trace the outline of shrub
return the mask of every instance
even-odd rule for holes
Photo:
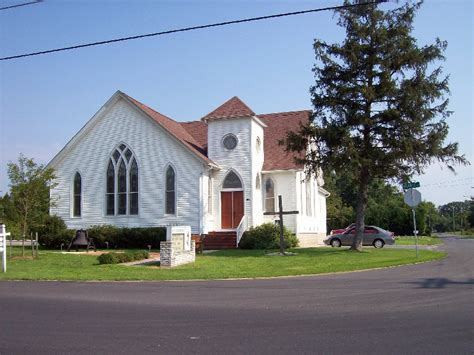
[[[148,259],[149,257],[149,253],[145,251],[137,251],[135,252],[117,253],[113,252],[100,255],[98,258],[99,264],[115,264],[135,261],[139,260]]]
[[[246,249],[278,249],[280,246],[280,234],[279,227],[272,223],[266,223],[259,226],[250,228],[249,230],[245,232],[239,244],[239,248]],[[291,233],[288,229],[284,227],[284,236],[285,248],[297,247],[298,243],[298,240],[295,235]]]
[[[119,263],[118,255],[120,254],[116,253],[107,253],[99,256],[98,255],[98,260],[100,264],[115,264]]]
[[[109,242],[109,248],[146,248],[149,244],[152,248],[157,249],[160,247],[160,242],[166,240],[166,229],[162,227],[138,228],[120,228],[109,225],[103,225],[89,228],[88,230],[88,234],[91,239],[92,237],[97,248],[104,248],[107,246],[105,242]]]
[[[43,225],[38,228],[38,232],[39,236],[44,235],[56,235],[61,233],[68,229],[65,223],[61,217],[54,215],[48,215],[45,219]]]
[[[106,248],[108,243],[108,248],[139,249],[147,248],[148,245],[155,249],[159,249],[161,241],[166,241],[166,229],[162,227],[138,228],[120,228],[109,225],[91,227],[87,229],[89,238],[92,238],[96,248]],[[39,235],[39,241],[40,245],[50,248],[60,248],[61,244],[68,246],[77,230],[67,230],[64,223],[59,217],[53,216],[54,218],[46,224]]]
[[[72,239],[75,234],[75,230],[70,230],[66,229],[55,233],[39,234],[38,241],[41,246],[48,248],[57,249],[61,248],[61,244],[63,244],[63,249],[67,248]]]

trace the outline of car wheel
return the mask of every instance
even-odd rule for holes
[[[377,239],[373,242],[373,246],[376,248],[383,248],[384,244],[385,244],[383,240],[379,239]]]
[[[340,247],[341,245],[341,241],[338,239],[332,239],[330,243],[331,246],[334,247]]]

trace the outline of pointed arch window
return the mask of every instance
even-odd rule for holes
[[[268,177],[265,183],[265,211],[268,212],[275,212],[275,201],[274,184],[272,179]]]
[[[81,176],[79,172],[76,172],[75,177],[74,175],[73,190],[73,217],[81,217],[82,192],[82,180]]]
[[[227,175],[223,183],[223,188],[226,189],[242,189],[242,183],[240,179],[237,174],[233,171],[230,171]]]
[[[106,175],[106,214],[110,216],[119,215],[138,215],[138,189],[139,173],[136,159],[132,151],[123,143],[111,154],[108,164]]]
[[[166,171],[165,185],[165,214],[172,214],[172,215],[176,214],[176,185],[175,187],[176,177],[175,172],[172,166],[169,166]]]

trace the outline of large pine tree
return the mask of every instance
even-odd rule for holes
[[[448,78],[442,76],[442,68],[435,65],[443,59],[447,43],[438,39],[431,45],[419,46],[412,35],[414,15],[422,4],[409,2],[399,8],[383,11],[375,4],[348,7],[337,11],[338,25],[345,28],[347,38],[341,43],[329,44],[318,39],[314,43],[316,62],[314,68],[315,84],[311,89],[314,111],[311,122],[298,132],[289,132],[286,141],[288,151],[305,151],[308,143],[316,149],[307,152],[300,162],[306,164],[309,172],[317,173],[321,167],[336,171],[352,171],[357,182],[356,233],[352,249],[361,250],[362,244],[368,187],[373,179],[406,181],[410,176],[421,173],[431,162],[440,161],[451,167],[456,164],[468,164],[463,156],[458,155],[457,143],[444,144],[449,130],[446,120],[451,113],[448,109]],[[355,3],[346,0],[346,5]]]

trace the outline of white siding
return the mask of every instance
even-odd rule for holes
[[[244,214],[249,217],[249,225],[252,225],[252,180],[251,145],[251,134],[252,120],[249,118],[238,118],[240,119],[219,120],[208,122],[208,158],[218,163],[221,169],[213,175],[214,179],[213,187],[214,191],[213,208],[213,213],[214,229],[221,229],[220,193],[224,179],[229,171],[233,170],[238,174],[242,181],[244,192]],[[222,138],[229,133],[233,134],[238,138],[238,143],[234,150],[225,150],[222,144]]]
[[[298,172],[292,171],[283,172],[267,173],[263,175],[262,183],[263,187],[265,182],[268,177],[273,179],[275,192],[275,211],[278,211],[278,195],[282,195],[282,202],[284,211],[293,211],[297,210],[301,215],[301,210],[299,207],[297,199],[298,194],[296,193]],[[283,219],[285,227],[286,227],[294,233],[297,233],[297,215],[285,215]],[[277,216],[264,216],[263,218],[264,222],[272,222],[280,218]],[[264,189],[262,189],[262,203],[263,205]]]
[[[56,171],[58,185],[52,192],[53,197],[59,197],[56,207],[51,208],[51,212],[63,218],[70,229],[105,224],[133,227],[156,226],[171,224],[191,224],[193,233],[198,233],[202,229],[200,204],[202,184],[201,174],[205,171],[204,164],[180,143],[166,132],[157,124],[123,99],[119,98],[95,118],[88,127],[62,155],[61,159],[54,160],[52,166]],[[139,166],[139,216],[105,216],[105,175],[110,155],[121,142],[125,143],[133,150]],[[176,184],[177,216],[164,216],[164,189],[165,169],[170,162],[174,166],[176,174]],[[82,216],[78,218],[71,218],[71,193],[73,177],[76,171],[81,172],[83,189],[82,198]]]
[[[251,197],[252,205],[252,222],[249,226],[263,224],[263,203],[262,199],[263,183],[263,178],[260,182],[260,188],[257,188],[257,178],[261,178],[261,173],[264,160],[264,132],[262,126],[252,120],[251,125],[251,159],[252,193]],[[257,149],[257,137],[260,141],[260,150]]]
[[[297,215],[284,215],[284,225],[290,230],[297,235],[301,246],[307,247],[321,245],[326,233],[326,199],[323,193],[318,191],[317,183],[313,178],[311,181],[311,216],[307,216],[305,174],[301,171],[288,171],[284,172],[278,172],[266,173],[263,178],[263,184],[268,177],[271,177],[275,186],[275,204],[276,212],[278,209],[278,195],[282,196],[283,207],[285,211],[295,210],[299,212]],[[264,222],[272,222],[278,219],[278,216],[264,216]],[[262,202],[264,197],[264,192],[262,192]]]

